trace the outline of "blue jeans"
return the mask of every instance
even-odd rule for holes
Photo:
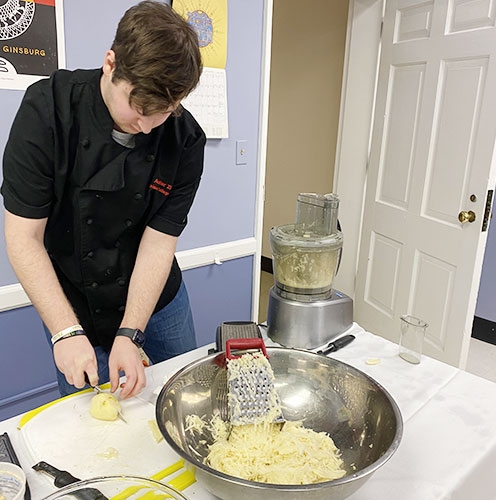
[[[183,280],[174,299],[166,306],[151,317],[145,330],[146,341],[143,349],[153,364],[157,363],[196,348],[196,341],[194,325],[187,291]],[[99,385],[109,381],[108,364],[108,354],[101,346],[94,347],[98,365]],[[81,390],[68,383],[62,373],[57,369],[57,380],[61,397]],[[44,324],[45,333],[53,350],[50,333]]]

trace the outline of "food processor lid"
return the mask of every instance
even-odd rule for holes
[[[337,231],[331,234],[324,235],[307,232],[303,234],[297,224],[287,224],[283,225],[275,226],[270,230],[270,239],[280,247],[283,246],[303,248],[315,248],[322,247],[327,249],[332,248],[338,248],[342,246],[343,240],[343,235],[341,231]]]

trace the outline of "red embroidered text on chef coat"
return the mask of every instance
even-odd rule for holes
[[[157,191],[161,193],[165,196],[169,196],[171,189],[172,191],[172,185],[165,182],[157,178],[155,178],[153,182],[150,184],[149,188]]]

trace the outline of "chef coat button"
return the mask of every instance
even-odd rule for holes
[[[133,221],[131,219],[127,219],[125,222],[126,226],[128,226],[129,227],[133,225]]]
[[[86,255],[88,258],[92,258],[94,256],[94,252],[93,251],[89,251]]]
[[[107,277],[112,275],[113,272],[111,268],[107,268],[105,272],[105,276],[107,276]]]
[[[114,244],[115,248],[120,248],[121,244],[120,241],[116,241],[115,246]]]
[[[92,218],[88,218],[86,222],[89,226],[90,225],[93,223],[93,219]]]
[[[144,196],[140,193],[136,193],[134,196],[134,199],[137,200],[141,200],[143,197]]]
[[[153,162],[155,158],[156,157],[152,154],[148,154],[150,155],[147,155],[146,160],[148,162]]]
[[[97,287],[98,289],[99,285],[97,282],[93,282],[91,285],[91,287],[96,289]]]
[[[119,286],[124,286],[126,284],[126,280],[121,278],[122,279],[118,279],[117,282]]]
[[[103,196],[99,194],[95,194],[95,197],[98,199],[103,199]]]
[[[96,314],[99,314],[103,311],[99,308],[97,308],[95,311]]]
[[[125,310],[125,306],[123,305],[119,307],[118,310],[119,312],[123,312]]]
[[[82,138],[81,144],[84,148],[88,148],[90,144],[90,142],[88,138],[84,138],[83,140]]]

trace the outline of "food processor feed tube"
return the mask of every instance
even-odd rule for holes
[[[296,222],[295,226],[296,230],[300,235],[310,234],[324,235],[329,235],[337,232],[337,218],[339,203],[338,195],[332,194],[321,195],[313,193],[299,193],[297,200]]]
[[[352,323],[352,302],[350,298],[332,289],[332,284],[339,265],[343,242],[342,232],[338,230],[338,217],[339,197],[333,194],[300,193],[297,200],[296,223],[272,227],[270,234],[270,240],[273,257],[273,267],[275,286],[270,290],[267,320],[268,334],[271,339],[285,346],[310,349],[321,346],[347,329]]]

